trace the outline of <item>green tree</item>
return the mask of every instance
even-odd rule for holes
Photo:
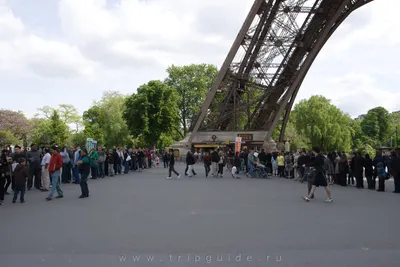
[[[19,140],[18,138],[13,135],[10,131],[4,130],[0,130],[0,147],[4,145],[18,144]]]
[[[292,111],[290,115],[288,123],[287,123],[285,132],[284,136],[284,140],[288,140],[290,143],[291,150],[293,151],[297,150],[301,148],[308,150],[311,149],[310,144],[308,144],[306,138],[297,131],[296,126],[296,116],[294,111]],[[275,129],[272,136],[273,140],[278,141],[279,139],[281,129],[282,125],[280,123]]]
[[[400,112],[394,112],[389,115],[390,119],[390,126],[391,130],[392,144],[390,145],[398,147],[400,146]]]
[[[198,114],[207,94],[213,83],[218,73],[218,69],[214,65],[200,64],[199,65],[194,64],[186,66],[170,66],[167,70],[168,76],[165,83],[175,89],[177,93],[177,103],[179,110],[180,120],[183,130],[182,138],[189,132],[190,125]]]
[[[31,120],[32,126],[31,137],[31,141],[39,145],[49,145],[52,140],[50,125],[50,121],[48,119],[35,117]]]
[[[82,119],[77,109],[73,105],[67,104],[60,104],[57,109],[49,106],[45,106],[37,110],[40,112],[35,114],[35,117],[39,118],[43,118],[50,119],[52,116],[54,111],[57,111],[61,120],[62,121],[66,124],[69,125],[73,125],[74,127],[75,132],[79,132],[80,129],[82,125]]]
[[[58,110],[60,117],[63,122],[68,125],[72,125],[71,124],[75,126],[75,132],[78,132],[82,125],[82,118],[79,114],[78,110],[72,105],[68,104],[60,104]]]
[[[390,123],[389,112],[385,108],[381,107],[377,107],[368,111],[368,112],[362,120],[361,123],[361,128],[364,135],[370,138],[375,141],[375,145],[386,145],[387,143],[390,132]]]
[[[59,145],[65,145],[68,137],[69,135],[69,129],[67,125],[64,121],[62,121],[57,111],[55,110],[54,110],[52,115],[49,120],[49,125],[50,135],[55,142]]]
[[[130,138],[127,124],[123,117],[125,106],[125,102],[126,96],[114,91],[105,92],[101,100],[95,104],[100,108],[99,118],[103,121],[100,128],[103,130],[105,144],[107,147],[114,146],[120,146],[127,145],[127,143],[131,141]]]
[[[127,123],[130,132],[134,138],[142,137],[147,144],[155,147],[163,134],[169,134],[179,126],[179,110],[176,103],[177,102],[177,98],[175,90],[161,81],[151,81],[146,84],[139,87],[136,94],[133,94],[127,98],[125,104],[124,117]]]
[[[82,147],[85,147],[86,143],[86,136],[84,132],[82,130],[81,132],[77,132],[72,134],[70,137],[70,142],[73,146],[74,145]]]
[[[49,119],[35,117],[37,118],[32,119],[33,128],[32,132],[32,136],[31,138],[34,143],[41,145],[50,145],[50,141],[55,141],[59,146],[65,145],[70,135],[69,129],[67,125],[62,121],[57,111],[53,110],[51,115]]]
[[[104,145],[104,135],[103,130],[102,130],[100,125],[104,124],[104,120],[102,117],[102,111],[100,107],[95,105],[83,113],[83,123],[84,127],[83,134],[86,138],[91,138],[97,141],[99,145]]]
[[[295,121],[295,127],[297,131],[307,139],[312,146],[318,146],[325,151],[338,150],[345,151],[349,151],[351,147],[352,128],[351,127],[351,118],[335,106],[331,104],[329,100],[322,96],[313,96],[308,100],[302,100],[294,107]]]

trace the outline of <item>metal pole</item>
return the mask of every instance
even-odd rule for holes
[[[395,139],[396,148],[398,148],[398,126],[396,126],[396,141]]]

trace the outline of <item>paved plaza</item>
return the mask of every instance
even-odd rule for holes
[[[128,266],[300,266],[331,267],[348,266],[379,267],[400,266],[400,215],[399,211],[400,195],[392,194],[392,181],[385,193],[336,186],[332,188],[334,203],[324,204],[325,195],[322,189],[317,190],[315,202],[306,203],[300,197],[305,194],[306,185],[284,179],[234,179],[227,175],[222,179],[204,178],[202,165],[196,165],[199,174],[194,178],[184,177],[180,180],[166,180],[166,169],[160,168],[90,182],[90,199],[78,199],[80,192],[79,185],[63,185],[66,197],[49,202],[45,201],[46,194],[36,191],[29,191],[26,196],[26,204],[11,204],[11,196],[7,196],[4,204],[0,208],[0,226],[2,230],[0,249],[0,266],[9,267],[48,267],[80,266],[95,267]],[[176,169],[183,171],[183,164]]]

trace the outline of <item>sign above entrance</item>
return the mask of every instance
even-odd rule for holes
[[[242,138],[242,141],[252,141],[253,139],[253,134],[238,134],[237,136]]]

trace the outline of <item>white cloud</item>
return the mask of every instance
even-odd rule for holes
[[[253,1],[209,0],[119,0],[117,5],[110,8],[105,0],[58,0],[58,11],[60,28],[57,34],[46,34],[46,27],[37,31],[22,18],[18,18],[15,12],[11,11],[4,0],[0,0],[0,88],[5,86],[3,77],[20,77],[14,83],[9,82],[6,87],[14,86],[16,90],[24,91],[29,80],[30,87],[44,92],[56,84],[59,93],[51,97],[41,96],[24,107],[31,116],[36,108],[45,105],[57,105],[66,101],[77,106],[82,111],[90,106],[93,98],[98,98],[104,90],[116,89],[124,93],[131,93],[140,85],[150,79],[162,79],[165,75],[165,68],[171,64],[211,63],[221,65]],[[400,26],[396,13],[400,6],[400,0],[388,0],[372,2],[351,15],[327,44],[311,69],[300,91],[299,99],[308,97],[314,94],[323,94],[347,112],[354,116],[380,104],[390,109],[400,109],[400,96],[394,89],[398,84],[398,80],[390,78],[399,73],[398,63],[400,59],[394,47],[400,43],[400,35],[394,34]],[[0,89],[0,97],[9,97],[10,93],[6,93]]]
[[[49,39],[45,39],[29,32],[19,18],[15,17],[12,11],[5,5],[0,3],[0,70],[13,71],[19,71],[23,72],[30,71],[41,76],[48,77],[67,77],[84,76],[93,74],[93,64],[82,56],[79,50],[74,46],[67,43]]]
[[[373,78],[362,73],[352,72],[338,78],[319,80],[319,84],[323,90],[323,95],[331,100],[333,104],[337,105],[340,108],[354,117],[358,116],[358,115],[367,113],[368,110],[374,107],[382,106],[391,111],[395,111],[400,109],[400,105],[399,101],[400,97],[400,91],[391,92],[391,91],[381,89],[378,82]],[[307,89],[300,96],[299,101],[303,95],[308,95]]]

